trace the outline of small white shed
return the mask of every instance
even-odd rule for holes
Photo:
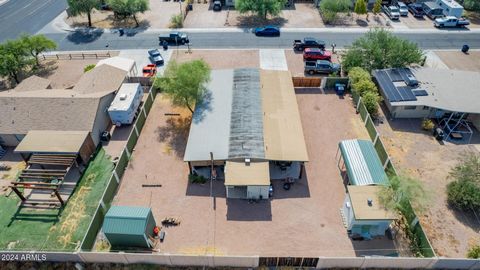
[[[354,237],[362,237],[365,239],[370,239],[379,236],[385,236],[385,232],[389,227],[390,223],[395,219],[395,215],[380,205],[379,200],[377,195],[381,188],[380,186],[348,186],[348,191],[342,208],[341,209],[345,223],[349,236]]]
[[[131,124],[134,120],[143,96],[143,90],[142,86],[138,83],[124,83],[120,88],[117,94],[108,109],[108,112],[112,122],[116,125],[119,126],[123,124]]]
[[[461,18],[463,14],[464,9],[463,6],[454,0],[437,0],[436,2],[443,10],[443,14],[446,16],[454,16],[458,18]]]

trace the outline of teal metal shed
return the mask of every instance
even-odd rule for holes
[[[372,142],[368,140],[360,140],[357,139],[353,140],[344,140],[339,143],[339,148],[341,152],[349,179],[351,185],[356,185],[360,186],[365,185],[389,185],[388,178],[386,174]]]
[[[106,214],[103,225],[102,230],[112,247],[131,247],[152,248],[152,242],[149,238],[153,236],[153,230],[156,224],[150,208],[125,206],[112,206]]]

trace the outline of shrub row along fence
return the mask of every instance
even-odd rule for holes
[[[251,268],[264,267],[289,267],[293,269],[295,267],[315,267],[320,269],[337,268],[343,268],[364,269],[368,268],[393,269],[403,268],[406,269],[467,269],[469,270],[480,269],[480,260],[470,259],[441,258],[435,257],[430,258],[380,257],[327,257],[305,258],[290,257],[286,258],[265,258],[257,256],[231,256],[209,255],[192,255],[170,254],[153,253],[111,252],[87,252],[83,251],[70,253],[64,252],[2,252],[0,254],[4,260],[41,261],[64,262],[97,263],[138,264],[153,264],[171,266],[216,267],[246,267]]]
[[[148,92],[148,96],[135,122],[132,130],[128,137],[127,143],[120,156],[110,178],[96,210],[87,232],[81,244],[80,249],[83,251],[91,251],[95,243],[96,237],[101,228],[103,220],[110,207],[117,190],[129,161],[142,129],[146,121],[146,119],[153,105],[157,92],[152,86]]]
[[[371,117],[362,101],[362,98],[352,90],[353,101],[356,106],[356,109],[364,123],[368,133],[373,143],[377,153],[389,177],[396,176],[398,175],[396,170],[389,156]],[[423,257],[435,257],[436,255],[426,235],[423,230],[415,213],[410,203],[408,203],[402,213],[404,216],[409,226],[407,226],[410,234],[412,251],[420,253]]]

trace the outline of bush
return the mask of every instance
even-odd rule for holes
[[[456,181],[452,182],[447,185],[447,190],[448,202],[454,207],[461,210],[466,211],[471,211],[474,209],[480,209],[480,187],[475,183],[471,181],[465,180]]]
[[[364,93],[365,94],[369,92],[378,93],[378,90],[375,84],[369,79],[365,80],[364,78],[363,80],[359,81],[354,84],[352,84],[353,89],[361,96],[364,97]]]
[[[171,17],[170,24],[170,28],[182,28],[183,26],[183,16],[180,14],[176,15],[174,15]]]
[[[378,111],[379,106],[378,104],[381,99],[378,93],[369,91],[371,92],[365,92],[363,96],[362,95],[362,100],[367,110],[370,114],[372,116],[376,116]]]
[[[464,0],[463,5],[466,10],[475,11],[480,11],[480,1],[476,0]]]
[[[337,13],[350,11],[351,7],[352,4],[350,0],[322,0],[319,9],[323,19],[324,23],[329,24],[334,23],[337,18]]]
[[[90,64],[84,67],[84,73],[85,73],[93,69],[93,67],[94,69],[96,65],[94,64]]]
[[[354,67],[348,72],[348,76],[350,80],[350,83],[353,85],[358,82],[362,80],[370,80],[371,78],[370,74],[365,70],[359,67]]]
[[[429,131],[433,129],[435,126],[434,122],[430,119],[423,119],[422,124],[422,129]]]
[[[207,179],[204,177],[200,175],[196,174],[189,174],[189,181],[192,183],[196,183],[203,184],[207,182]]]
[[[480,259],[480,245],[474,245],[468,250],[467,257],[473,259]]]

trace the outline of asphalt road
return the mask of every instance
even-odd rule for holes
[[[56,17],[67,7],[66,0],[11,0],[0,6],[0,42],[1,42],[7,39],[13,39],[22,33],[34,34]]]
[[[190,44],[193,49],[231,49],[236,48],[240,49],[251,48],[290,48],[294,39],[300,39],[306,36],[312,36],[324,40],[329,44],[334,43],[340,48],[350,45],[354,40],[363,35],[362,33],[341,32],[337,33],[327,32],[323,33],[297,32],[286,32],[282,33],[281,37],[255,37],[252,33],[246,32],[196,32],[194,33],[189,33],[190,40]],[[79,31],[66,33],[47,34],[47,36],[57,42],[61,51],[96,50],[143,49],[159,47],[158,40],[158,33],[144,32],[121,36],[116,33],[103,32],[102,30],[92,30],[90,31]],[[396,35],[410,40],[416,43],[423,49],[460,49],[463,44],[467,44],[473,49],[480,49],[480,34],[477,32],[453,32],[439,31],[430,33],[399,33]]]

